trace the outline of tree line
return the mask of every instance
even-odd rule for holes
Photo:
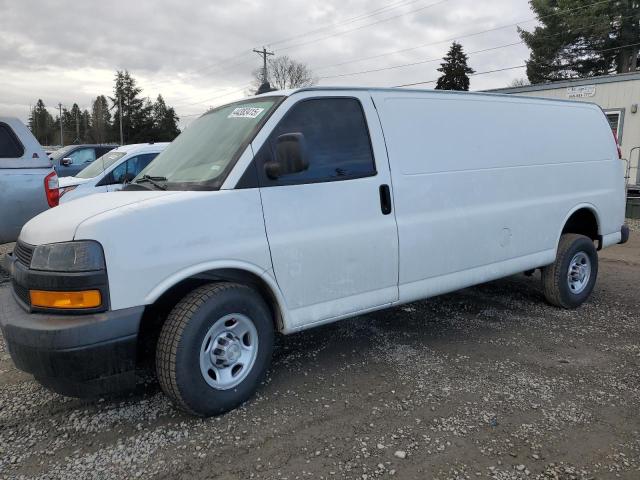
[[[39,99],[31,110],[28,123],[31,130],[38,141],[43,145],[57,145],[61,143],[60,132],[60,122],[62,122],[62,141],[63,145],[85,143],[120,143],[120,113],[122,109],[122,143],[127,144],[154,141],[172,141],[180,132],[178,126],[179,118],[173,108],[168,106],[160,94],[153,103],[148,97],[141,97],[142,90],[128,71],[116,71],[114,81],[113,96],[98,95],[92,102],[91,111],[80,109],[76,102],[70,109],[63,107],[61,112],[56,108],[57,116],[51,115],[42,99]]]

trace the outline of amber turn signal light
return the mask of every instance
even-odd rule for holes
[[[30,290],[30,298],[32,307],[63,309],[83,309],[96,308],[102,305],[101,295],[99,290],[94,290],[67,292],[59,291],[50,291]]]

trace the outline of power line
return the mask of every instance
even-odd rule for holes
[[[315,69],[316,71],[325,69],[401,53],[438,44],[491,32],[510,27],[517,26],[522,23],[538,20],[537,16],[514,23],[452,38],[433,43],[426,44],[367,57],[354,59],[349,61],[328,65]],[[315,32],[333,28],[369,17],[384,13],[396,8],[414,3],[419,0],[404,0],[374,10],[341,22],[336,25],[314,30],[281,40],[266,44],[273,45],[311,34]],[[438,2],[374,22],[309,41],[284,47],[279,50],[286,50],[303,46],[348,33],[392,20],[396,18],[430,8],[450,0],[440,0]],[[195,70],[194,73],[202,73],[215,67],[243,57],[251,53],[247,50],[217,62],[203,69]],[[601,0],[601,1],[575,8],[553,13],[539,18],[545,18],[580,10],[612,1],[613,0]],[[146,87],[162,84],[162,82],[149,82]],[[218,73],[222,73],[237,65],[231,65]],[[248,63],[248,61],[244,61],[237,64]]]
[[[440,41],[408,48],[373,56],[340,63],[323,67],[321,69],[378,58],[416,49],[439,44],[459,39],[466,38],[519,25],[519,24],[537,20],[537,16],[532,18],[509,24],[463,35]],[[329,38],[372,26],[381,23],[392,20],[401,16],[427,9],[450,0],[440,0],[440,1],[397,15],[363,25],[331,35],[283,48],[282,50],[303,46],[310,43],[314,43]],[[586,5],[553,13],[539,18],[545,18],[560,15],[610,2],[611,0],[603,0]],[[187,106],[204,103],[219,98],[230,95],[237,92],[232,92],[189,104],[181,105]],[[385,8],[383,7],[363,16],[372,16]],[[402,6],[411,3],[398,2],[389,6]],[[344,74],[343,76],[355,75],[357,73],[374,73],[370,71],[364,72],[357,72],[350,74]],[[396,68],[401,68],[401,66],[395,66],[382,69],[376,69],[377,71]],[[421,62],[415,62],[415,64],[424,63],[437,60],[434,59]],[[506,48],[506,46],[492,48]],[[320,78],[334,78],[328,76]],[[230,57],[230,60],[238,57]]]
[[[413,62],[366,70],[319,77],[319,80],[335,78],[339,78],[383,71],[413,66],[430,63],[442,60],[442,57],[441,57]],[[467,56],[471,56],[477,54],[523,44],[526,42],[520,41],[466,53]],[[597,26],[610,22],[598,22],[582,27],[580,30]],[[538,38],[550,38],[565,34],[565,32],[562,32],[544,36]],[[629,15],[620,18],[622,19],[635,17],[633,15]],[[619,49],[623,47],[615,47]]]
[[[483,75],[517,69],[526,67],[526,64],[517,66],[479,72],[469,75],[469,77]],[[599,53],[617,50],[630,47],[640,46],[640,43],[633,43],[605,49],[595,50],[591,53]],[[516,43],[508,44],[467,53],[468,56],[475,54],[486,52],[523,43],[524,42],[518,42]],[[207,101],[213,100],[234,94],[243,92],[248,86],[241,89],[217,96],[201,102],[197,102],[196,104],[201,104]],[[435,80],[423,81],[400,85],[396,85],[397,88],[425,84],[436,83],[438,79],[433,79]],[[186,118],[194,116],[198,116],[205,112],[187,115],[182,115],[181,118]],[[414,64],[424,63],[441,60],[441,58],[436,59],[432,59],[420,62],[415,62]],[[386,70],[407,65],[396,66],[373,70],[375,71]],[[572,62],[574,63],[562,65],[566,67],[577,64],[580,62]],[[369,72],[356,72],[359,73],[371,73]]]
[[[231,95],[236,93],[240,93],[250,87],[250,85],[249,85],[230,92],[212,97],[196,102],[188,104],[177,105],[177,107],[184,107],[189,106],[200,105],[211,101]]]
[[[471,77],[496,73],[518,69],[524,68],[528,65],[524,64],[515,66],[477,72],[468,76]],[[392,88],[399,88],[436,83],[439,79],[434,79],[430,80],[399,85],[396,85]],[[593,51],[597,53],[616,50],[636,46],[640,46],[640,43],[633,43],[611,48]],[[200,113],[184,115],[179,116],[181,119],[200,116],[207,112],[200,112]],[[511,44],[478,51],[468,54],[484,52],[517,44]],[[238,91],[230,92],[224,95],[213,97],[213,99],[219,98],[244,91],[244,88]],[[573,65],[568,63],[567,67]]]
[[[481,72],[477,72],[473,74],[468,74],[469,77],[488,74],[523,68],[527,66],[526,64],[522,65],[517,66],[485,71]],[[640,43],[632,43],[634,44],[629,44],[611,48],[598,50],[595,50],[591,53],[599,53],[609,51],[617,50],[621,49],[640,45]],[[439,80],[437,79],[434,80],[424,81],[394,86],[394,88],[398,88],[419,85],[426,84],[435,83]],[[570,67],[578,64],[581,62],[573,62],[561,66],[565,67]]]
[[[512,27],[516,27],[521,24],[539,20],[536,16],[530,18],[497,27],[455,36],[434,42],[422,44],[415,46],[366,57],[358,58],[347,61],[337,63],[323,66],[313,69],[318,71],[334,67],[375,59],[428,47],[459,40],[492,32]],[[562,11],[547,15],[539,18],[546,18],[564,14],[610,2],[613,0],[602,0],[591,4]]]
[[[378,72],[407,67],[440,61],[444,58],[442,57],[435,58],[409,63],[374,69],[329,76],[319,77],[319,79],[325,79],[345,77]],[[470,56],[509,47],[524,44],[523,40],[518,42],[507,44],[466,53],[467,56]]]
[[[421,0],[402,0],[402,1],[376,9],[338,23],[337,25],[328,26],[305,32],[295,35],[295,36],[273,42],[266,43],[266,45],[271,46],[287,42],[293,39],[307,36],[311,34],[326,30],[330,30],[339,26],[381,14],[397,8],[411,4]],[[199,70],[200,73],[214,67],[245,56],[250,54],[252,52],[248,50],[220,61],[203,69]],[[286,47],[286,49],[292,48],[294,47]],[[450,1],[448,0],[440,0],[443,1]]]
[[[423,0],[403,0],[388,5],[342,21],[302,33],[274,42],[267,43],[268,46],[272,47],[275,45],[282,43],[287,43],[291,40],[307,36],[316,33],[336,28],[340,26],[356,22],[383,13],[387,13],[392,10],[415,3]]]
[[[225,59],[220,60],[215,63],[199,69],[193,70],[193,73],[203,73],[215,67],[220,66],[224,64],[251,54],[251,50],[247,50],[232,56]],[[154,82],[149,82],[145,85],[148,87],[151,86],[151,87],[165,84],[168,82],[159,81]],[[223,69],[220,73],[227,71],[235,65],[229,65],[228,68]],[[247,63],[247,59],[237,64]]]
[[[317,29],[308,31],[300,34],[273,42],[266,43],[266,45],[272,46],[277,44],[286,43],[294,39],[307,36],[319,32],[336,28],[339,26],[348,24],[384,13],[387,13],[392,10],[415,3],[423,0],[404,0],[373,10],[352,18],[345,20],[334,25],[322,27]],[[247,50],[217,62],[201,69],[195,70],[194,73],[203,73],[213,68],[246,56],[250,54],[251,50]],[[236,66],[244,63],[248,63],[248,59],[235,65],[231,65],[217,73],[222,73]],[[155,86],[160,85],[164,82],[150,82],[146,86]],[[398,16],[404,15],[430,7],[426,6],[416,10],[404,13]],[[283,50],[296,47],[299,45],[295,45],[283,48]],[[441,3],[450,0],[441,0]],[[378,22],[371,24],[372,26]],[[393,17],[389,19],[392,19],[397,17]],[[364,28],[365,26],[357,28]]]
[[[469,77],[482,75],[500,72],[517,69],[524,68],[526,67],[526,64],[521,65],[492,70],[485,71],[481,72],[477,72],[473,74],[468,75]],[[435,83],[439,80],[438,79],[431,80],[418,82],[393,86],[393,88],[399,88],[426,84]]]
[[[386,22],[390,21],[403,16],[420,11],[422,11],[450,1],[451,0],[439,0],[437,2],[406,12],[370,23],[363,25],[322,37],[293,45],[284,47],[279,49],[281,51],[308,45],[314,43],[338,36],[339,36]]]

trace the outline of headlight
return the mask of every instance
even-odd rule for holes
[[[69,242],[41,245],[35,248],[31,262],[31,269],[36,270],[68,272],[79,272],[100,270],[105,268],[104,254],[101,246],[98,242],[92,241],[76,241]]]

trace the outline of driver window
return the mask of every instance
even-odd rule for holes
[[[261,171],[265,161],[275,158],[275,145],[280,135],[294,133],[303,136],[307,146],[309,166],[304,172],[284,175],[275,181],[262,174],[262,186],[270,186],[325,182],[353,179],[376,175],[376,171],[368,129],[361,104],[356,98],[318,98],[301,101],[292,107],[274,130],[257,155],[257,164]]]
[[[68,155],[68,157],[72,159],[72,164],[76,165],[93,162],[96,158],[94,148],[83,148],[79,149]]]
[[[114,184],[120,184],[125,183],[125,180],[130,182],[136,176],[159,154],[157,153],[151,153],[147,154],[143,154],[132,157],[118,166],[112,171],[113,181]]]
[[[118,184],[123,183],[127,172],[127,168],[129,160],[127,160],[116,167],[112,172],[113,184]]]

